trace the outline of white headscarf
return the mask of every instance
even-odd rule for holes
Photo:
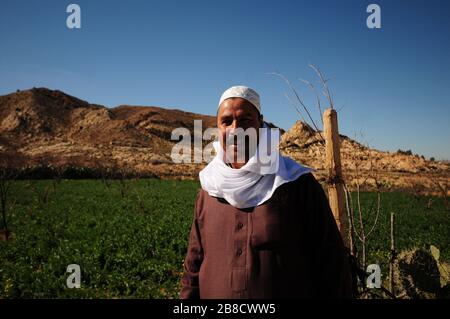
[[[244,166],[239,169],[234,169],[228,166],[223,160],[223,151],[219,141],[212,143],[217,155],[214,158],[199,174],[201,185],[204,190],[211,196],[223,198],[231,205],[240,209],[258,206],[271,198],[276,189],[285,183],[295,180],[303,174],[313,171],[313,169],[300,165],[290,158],[282,156],[275,147],[271,148],[275,155],[276,160],[270,161],[271,167],[262,166],[258,158],[261,145],[267,145],[268,134],[261,134],[260,141],[257,150]]]

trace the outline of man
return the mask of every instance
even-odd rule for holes
[[[323,189],[311,173],[311,169],[301,166],[291,159],[281,156],[272,145],[270,163],[261,161],[262,145],[268,142],[268,134],[258,129],[266,127],[261,112],[259,95],[252,89],[244,86],[229,87],[223,94],[218,104],[217,124],[220,139],[214,145],[217,155],[199,174],[202,188],[197,197],[182,281],[181,298],[299,298],[311,297],[338,298],[352,297],[352,283],[347,254]],[[239,129],[256,131],[256,148],[251,148],[249,138],[245,142],[244,153],[239,161],[239,151],[242,141],[235,141],[234,134]]]

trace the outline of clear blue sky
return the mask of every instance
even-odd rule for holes
[[[61,90],[90,102],[112,107],[122,104],[160,106],[213,115],[221,93],[231,85],[240,84],[251,86],[260,93],[265,118],[287,129],[299,118],[284,95],[289,90],[281,80],[265,73],[281,72],[293,82],[315,112],[310,91],[297,78],[316,80],[307,63],[315,63],[329,77],[337,109],[344,106],[339,112],[340,132],[351,137],[362,130],[365,136],[363,141],[378,149],[394,151],[401,148],[430,157],[450,159],[450,0],[416,0],[276,1],[272,0],[212,1],[120,1],[80,0],[31,1],[1,0],[0,5],[0,95],[33,87],[47,87]],[[375,2],[381,6],[381,29],[367,29],[366,24],[366,6]],[[71,3],[80,4],[82,29],[66,28],[66,6]]]

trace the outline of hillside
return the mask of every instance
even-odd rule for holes
[[[342,168],[346,182],[350,187],[356,188],[357,176],[361,185],[364,180],[365,185],[372,189],[375,185],[375,181],[381,184],[382,188],[387,189],[406,190],[421,193],[441,193],[440,187],[436,183],[444,187],[450,184],[450,166],[448,162],[427,160],[422,156],[413,154],[409,155],[404,152],[388,152],[370,148],[344,135],[340,135]],[[325,148],[320,133],[311,128],[308,124],[299,121],[281,137],[280,151],[301,163],[306,163],[317,170],[315,175],[325,182]]]
[[[195,179],[204,164],[172,164],[170,153],[175,141],[171,140],[172,130],[179,127],[188,128],[193,135],[194,120],[203,120],[203,129],[216,126],[215,117],[153,106],[137,106],[123,105],[112,108],[86,102],[57,90],[50,90],[46,88],[35,88],[0,96],[0,158],[13,158],[15,165],[31,167],[41,166],[64,167],[69,166],[116,170],[122,168],[139,173],[164,178]],[[357,176],[362,180],[367,178],[367,184],[374,187],[374,180],[366,177],[373,176],[386,189],[411,190],[415,192],[440,192],[437,183],[444,187],[450,183],[449,162],[430,161],[416,155],[392,153],[371,149],[348,137],[341,135],[341,155],[345,177],[348,185],[354,188]],[[282,136],[280,147],[282,153],[291,157],[301,163],[316,169],[315,175],[323,182],[325,181],[324,158],[325,154],[323,145],[320,141],[320,134],[304,123],[299,121]]]
[[[0,152],[4,154],[19,152],[27,166],[48,164],[55,165],[75,165],[96,168],[122,166],[141,172],[151,172],[156,175],[177,175],[170,171],[174,168],[165,166],[171,163],[170,152],[174,141],[170,140],[172,130],[178,127],[188,128],[192,133],[195,118],[202,120],[204,128],[215,126],[215,117],[151,106],[135,106],[123,105],[113,108],[108,108],[86,102],[57,90],[53,91],[45,88],[34,88],[30,90],[17,92],[0,97],[0,136]],[[190,170],[187,175],[192,177]]]

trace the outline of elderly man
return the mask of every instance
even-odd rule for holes
[[[218,105],[217,124],[219,131],[219,141],[213,144],[217,155],[199,174],[202,187],[197,197],[182,281],[181,298],[301,298],[309,297],[338,298],[352,297],[352,282],[347,254],[323,189],[310,172],[309,168],[302,166],[291,159],[280,155],[272,145],[269,165],[260,161],[262,145],[268,142],[268,134],[258,129],[266,127],[261,112],[259,95],[252,89],[244,86],[234,86],[224,92]],[[256,131],[256,148],[252,146],[248,137],[241,149],[242,141],[235,141],[233,134],[238,128]],[[239,162],[239,149],[244,150]]]

